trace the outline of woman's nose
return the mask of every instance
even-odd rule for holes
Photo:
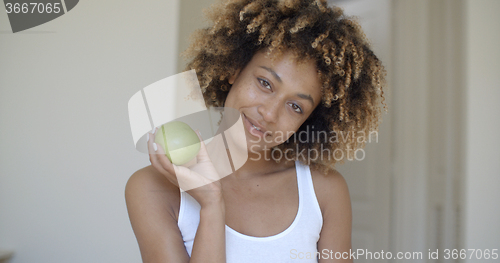
[[[258,111],[262,116],[264,120],[268,123],[273,123],[277,122],[280,107],[281,103],[272,100],[268,100],[263,103],[258,107]]]

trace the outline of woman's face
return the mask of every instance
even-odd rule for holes
[[[247,144],[250,150],[266,150],[282,143],[294,134],[321,101],[321,86],[314,63],[310,60],[304,62],[299,65],[292,57],[290,53],[286,53],[273,61],[265,55],[265,51],[257,52],[245,67],[230,78],[229,82],[232,86],[225,102],[225,107],[230,107],[238,110],[241,114],[245,129]]]

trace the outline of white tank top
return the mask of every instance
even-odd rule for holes
[[[310,170],[308,166],[296,161],[295,163],[297,178],[299,201],[298,211],[293,222],[287,229],[280,233],[272,236],[264,237],[255,237],[242,234],[234,230],[226,225],[226,262],[230,263],[281,262],[317,262],[317,244],[323,223],[321,211],[315,194]],[[198,202],[186,192],[182,191],[181,196],[178,224],[187,252],[191,256],[195,235],[200,221],[200,206]]]

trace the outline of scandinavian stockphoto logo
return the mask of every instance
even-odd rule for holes
[[[51,0],[4,0],[5,7],[13,33],[14,33],[35,27],[55,19],[65,14],[75,7],[78,4],[79,0],[63,0],[59,1]]]
[[[136,93],[131,97],[128,103],[129,120],[134,144],[137,150],[144,153],[148,153],[147,140],[147,134],[154,128],[159,128],[155,136],[155,141],[161,136],[167,136],[165,127],[173,127],[182,133],[190,133],[189,129],[185,129],[186,125],[193,130],[199,130],[205,143],[207,151],[219,178],[208,178],[210,182],[220,179],[239,169],[248,160],[248,151],[244,125],[239,111],[229,107],[211,107],[207,110],[195,70],[190,70],[160,80],[147,86]],[[198,148],[196,140],[189,142],[172,151],[173,145],[166,140],[162,147],[166,146],[174,164],[175,153],[189,152],[191,148]],[[201,178],[184,185],[179,185],[181,189],[185,191],[202,186],[207,183],[207,178]],[[197,158],[190,156],[179,164],[179,166],[190,167],[196,164]],[[180,127],[177,123],[183,123]]]

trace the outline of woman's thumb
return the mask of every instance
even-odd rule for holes
[[[207,160],[210,161],[210,159],[207,151],[206,146],[199,130],[196,130],[196,133],[200,141],[200,149],[197,155],[197,158],[198,162],[207,161]]]

